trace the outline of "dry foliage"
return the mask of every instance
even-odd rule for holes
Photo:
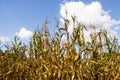
[[[23,45],[21,41],[16,37],[15,36],[14,41],[11,47],[6,46],[6,50],[4,54],[1,50],[0,53],[0,80],[120,80],[120,47],[117,42],[116,38],[113,39],[109,38],[107,33],[104,29],[98,32],[94,32],[90,33],[91,41],[87,42],[85,40],[84,34],[84,30],[87,30],[85,26],[81,24],[76,21],[75,17],[72,17],[73,22],[73,32],[71,35],[68,31],[69,24],[72,23],[67,19],[63,18],[64,22],[63,28],[59,26],[59,22],[58,21],[56,27],[57,25],[58,32],[55,32],[54,36],[51,36],[47,28],[48,22],[46,21],[43,29],[34,32],[34,33],[29,45],[29,49],[27,49],[26,45]],[[66,35],[67,39],[64,43],[62,42],[61,42],[63,35]],[[27,56],[24,54],[28,52]]]

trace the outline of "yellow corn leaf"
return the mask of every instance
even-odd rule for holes
[[[78,53],[77,56],[76,54],[74,60],[76,61],[79,57]]]
[[[108,68],[106,66],[104,69],[105,72],[108,72]]]
[[[94,61],[89,61],[92,63],[98,64],[98,63]]]
[[[118,80],[119,75],[120,76],[119,72],[114,79],[114,80]]]

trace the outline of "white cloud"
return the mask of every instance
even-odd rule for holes
[[[120,40],[119,38],[118,43],[120,46]]]
[[[9,42],[9,38],[5,36],[1,36],[3,37],[0,37],[0,42],[2,43]]]
[[[69,2],[65,2],[65,3],[60,5],[60,15],[65,18],[68,18],[71,22],[72,20],[71,16],[76,16],[77,20],[77,21],[81,22],[86,25],[88,26],[86,26],[89,30],[89,26],[87,25],[92,24],[94,24],[97,30],[97,31],[101,29],[105,29],[112,35],[116,35],[114,36],[120,37],[120,35],[118,35],[118,31],[116,30],[120,29],[118,26],[120,25],[120,21],[118,21],[112,18],[109,14],[110,11],[105,11],[102,7],[102,5],[98,2],[97,1],[95,2],[89,3],[91,4],[86,4],[80,1],[76,2],[73,1]],[[85,38],[86,36],[87,40],[89,40],[89,36],[87,35],[91,32],[90,31],[86,31],[85,34]],[[69,26],[69,32],[71,33],[73,28],[71,27],[73,26]],[[63,20],[61,19],[60,20],[63,24]],[[66,17],[66,11],[67,9],[67,13],[68,13]]]
[[[17,31],[15,35],[19,37],[21,39],[26,39],[31,37],[32,35],[32,31],[30,31],[23,27],[24,28],[20,28],[22,29],[18,32]]]

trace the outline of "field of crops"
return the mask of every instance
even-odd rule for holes
[[[56,21],[56,26],[58,30],[52,36],[48,30],[48,22],[46,21],[43,28],[39,30],[34,31],[33,37],[29,43],[29,49],[26,44],[25,46],[22,42],[16,35],[14,38],[14,42],[13,40],[12,46],[5,45],[6,49],[6,51],[4,52],[0,51],[0,80],[120,80],[120,46],[119,46],[116,38],[111,38],[107,36],[109,35],[106,30],[101,30],[98,32],[91,32],[90,36],[91,40],[92,41],[86,41],[84,33],[84,30],[89,30],[82,24],[75,21],[77,20],[73,17],[72,16],[73,30],[72,34],[69,33],[68,28],[71,21],[67,19],[63,18],[64,22],[64,24],[61,28],[58,21]],[[60,41],[65,34],[66,38],[65,42]],[[92,27],[90,27],[94,29],[96,28]],[[27,57],[26,55],[27,52]]]

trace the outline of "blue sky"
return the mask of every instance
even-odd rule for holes
[[[60,0],[52,2],[49,0],[16,0],[18,1],[14,0],[0,0],[0,29],[1,27],[0,32],[0,36],[6,36],[10,38],[14,36],[16,32],[20,30],[22,28],[20,27],[25,27],[26,29],[31,30],[33,31],[38,25],[38,23],[41,27],[42,25],[46,19],[46,16],[50,22],[54,20],[54,17],[57,17],[59,14],[59,5],[61,2]]]
[[[20,30],[26,31],[30,33],[30,31],[34,31],[35,29],[38,25],[38,23],[41,28],[43,24],[47,16],[47,18],[49,22],[50,27],[50,31],[54,31],[55,23],[55,18],[56,16],[59,20],[59,16],[62,14],[60,12],[61,8],[60,4],[62,4],[64,2],[71,1],[76,2],[81,1],[79,0],[0,0],[0,37],[6,37],[10,40],[12,40],[15,34],[20,32]],[[112,19],[119,21],[117,20],[120,20],[120,9],[119,11],[120,5],[119,6],[120,0],[81,0],[84,4],[91,4],[93,2],[97,1],[101,4],[103,9],[106,11],[110,10],[110,11],[109,15],[113,18]],[[119,27],[118,24],[117,26]]]

